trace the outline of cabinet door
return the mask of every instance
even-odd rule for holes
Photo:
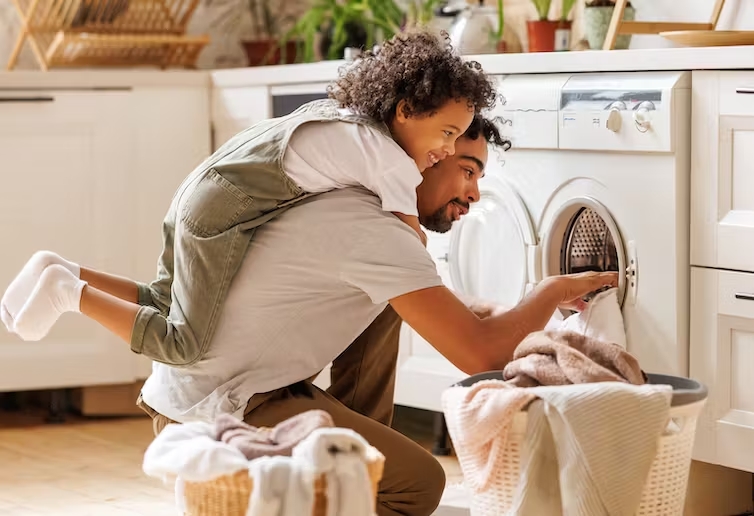
[[[691,251],[691,264],[695,265],[749,271],[754,271],[754,72],[724,72],[702,71],[693,74],[692,114]]]
[[[691,338],[690,365],[691,377],[705,384],[709,391],[709,397],[697,427],[694,455],[694,459],[717,464],[754,473],[754,394],[751,378],[754,373],[754,274],[725,271],[693,267],[691,278]]]
[[[212,94],[212,114],[213,150],[217,149],[236,134],[259,121],[272,117],[272,103],[269,86],[257,86],[255,87],[236,87],[214,88]]]
[[[129,182],[135,186],[131,191],[131,203],[139,209],[132,210],[129,219],[135,247],[130,253],[131,267],[121,272],[129,277],[148,282],[155,277],[158,258],[162,250],[162,223],[176,190],[193,169],[202,163],[211,154],[210,119],[210,101],[205,87],[173,87],[168,88],[138,88],[133,93],[131,103],[135,119],[133,125],[136,129],[132,146],[136,159],[133,169],[128,171]],[[135,374],[137,379],[146,378],[151,372],[151,361],[140,355],[133,355],[136,369]]]
[[[396,381],[395,403],[399,405],[441,412],[441,393],[454,383],[468,376],[452,364],[407,324],[402,324],[399,357]],[[450,233],[440,234],[429,232],[427,248],[438,267],[438,272],[446,286],[451,287],[448,259]]]
[[[136,186],[130,175],[134,167],[128,91],[5,91],[0,93],[0,154],[2,158],[3,178],[0,190],[0,233],[3,241],[0,259],[0,287],[3,291],[33,253],[41,249],[52,250],[71,260],[99,269],[121,273],[130,270],[133,257],[138,250],[134,249],[131,219],[137,213],[130,194]],[[129,382],[133,380],[133,363],[128,346],[97,324],[77,314],[64,314],[48,336],[40,342],[26,342],[4,331],[0,332],[0,391]]]

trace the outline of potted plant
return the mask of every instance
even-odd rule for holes
[[[575,0],[563,0],[562,6],[561,15],[559,20],[549,20],[548,17],[552,0],[532,0],[536,10],[538,19],[527,21],[527,32],[530,52],[546,52],[558,50],[568,50],[570,43],[570,38],[571,22],[568,18],[575,4]]]
[[[288,0],[244,0],[240,3],[236,0],[214,2],[222,11],[215,22],[227,33],[238,33],[246,14],[251,18],[251,34],[241,39],[241,43],[247,56],[248,66],[256,66],[274,64],[285,64],[294,62],[296,57],[296,43],[293,39],[281,43],[280,38],[281,32],[286,24],[291,24],[295,19],[291,14],[287,14]]]
[[[610,22],[612,18],[614,9],[615,0],[587,0],[584,12],[584,26],[585,36],[589,44],[590,49],[602,49]],[[614,48],[617,49],[627,49],[631,40],[631,34],[618,35]],[[635,17],[635,8],[628,2],[625,9],[623,19],[625,21],[633,21]]]
[[[316,56],[316,44],[318,35],[323,36],[319,51],[324,59],[342,59],[345,47],[370,48],[377,43],[380,36],[385,39],[389,39],[396,33],[400,31],[405,21],[405,13],[394,0],[315,0],[310,8],[300,17],[292,28],[281,40],[288,41],[296,36],[301,39],[300,60],[307,62],[314,61]]]

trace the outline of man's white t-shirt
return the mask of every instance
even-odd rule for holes
[[[293,134],[283,157],[283,168],[292,180],[306,192],[318,193],[350,186],[362,186],[380,196],[383,210],[418,216],[416,190],[423,177],[414,161],[393,139],[376,129],[362,124],[336,121],[332,122],[312,122],[302,125]]]
[[[144,401],[159,413],[179,422],[198,420],[212,421],[220,412],[241,415],[252,394],[277,389],[314,376],[345,350],[387,306],[388,300],[413,291],[442,285],[435,264],[410,227],[382,209],[380,199],[361,187],[331,191],[308,199],[257,229],[242,265],[233,281],[206,358],[193,366],[180,368],[154,362],[152,374],[142,389]]]

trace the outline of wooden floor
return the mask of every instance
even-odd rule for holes
[[[141,468],[143,454],[153,437],[150,419],[141,417],[102,419],[71,418],[60,424],[44,423],[44,414],[21,414],[13,412],[0,412],[0,515],[7,516],[166,516],[177,515],[172,490],[144,474]],[[431,426],[426,424],[426,415],[413,416],[411,411],[398,412],[396,427],[427,447],[431,441]],[[459,468],[454,458],[439,457],[448,474],[448,483],[460,481]]]

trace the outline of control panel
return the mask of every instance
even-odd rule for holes
[[[559,112],[559,148],[579,150],[609,150],[629,152],[673,152],[672,118],[674,113],[673,105],[678,89],[683,89],[684,83],[682,72],[665,73],[659,74],[635,74],[631,76],[623,74],[589,74],[572,76],[561,90]]]

